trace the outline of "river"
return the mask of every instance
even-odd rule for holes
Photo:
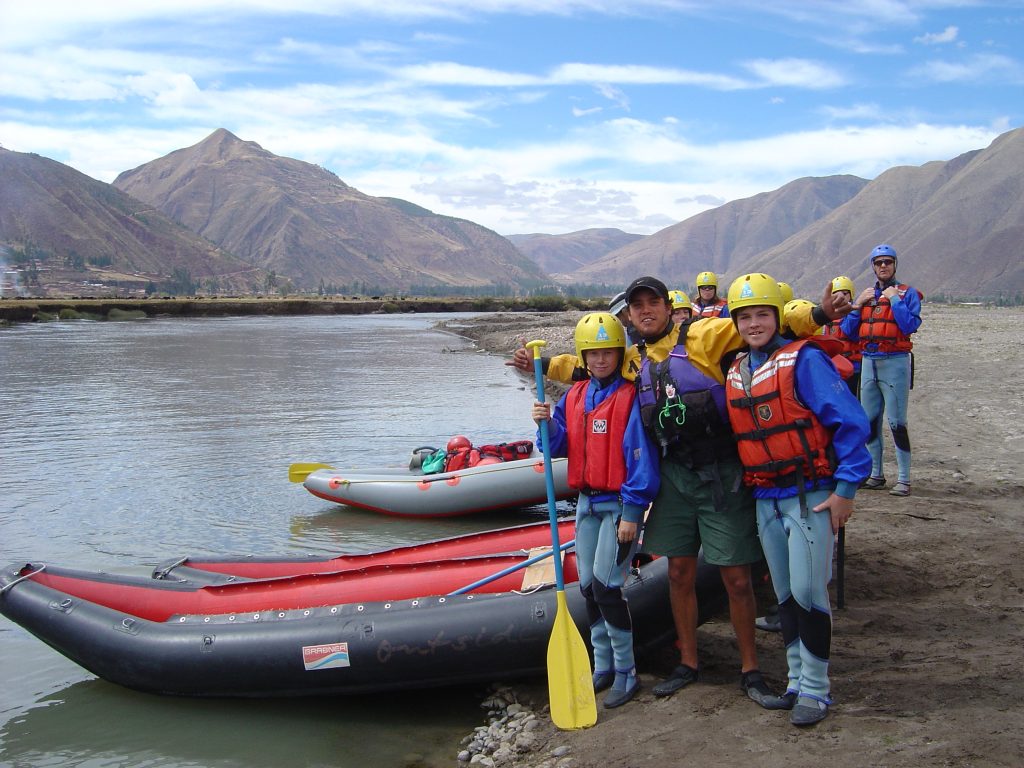
[[[413,447],[442,444],[459,432],[480,443],[533,437],[531,382],[461,338],[432,328],[436,322],[460,315],[401,315],[156,319],[122,322],[67,321],[0,328],[0,559],[4,564],[31,560],[85,568],[135,568],[186,555],[334,553],[364,551],[546,518],[546,507],[519,512],[434,520],[397,519],[332,505],[286,479],[292,461],[321,461],[348,468],[404,464]],[[0,616],[0,766],[374,766],[452,766],[460,738],[484,722],[481,689],[451,689],[390,695],[289,700],[194,700],[139,693],[101,681]]]

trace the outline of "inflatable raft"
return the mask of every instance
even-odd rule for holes
[[[303,482],[304,487],[315,496],[333,502],[395,516],[422,517],[445,517],[522,507],[545,503],[546,495],[543,457],[538,454],[529,458],[473,466],[453,471],[425,474],[420,469],[390,468],[366,470],[344,470],[327,467],[311,471]],[[552,459],[556,498],[565,499],[575,495],[567,483],[567,459]]]
[[[189,696],[284,696],[361,693],[503,680],[544,673],[548,640],[557,608],[553,578],[532,565],[531,550],[551,546],[550,524],[546,522],[368,554],[331,558],[265,558],[181,559],[158,567],[150,577],[84,571],[38,563],[11,565],[0,571],[0,612],[64,655],[105,680],[142,691]],[[625,587],[635,624],[637,650],[665,643],[673,634],[666,559],[639,561]],[[724,594],[717,568],[701,565],[697,597],[704,619],[723,605]],[[578,588],[574,551],[568,548],[564,556],[566,592],[571,616],[586,638],[586,610]],[[566,545],[572,536],[572,521],[561,522],[559,536]],[[486,582],[458,595],[465,586]]]

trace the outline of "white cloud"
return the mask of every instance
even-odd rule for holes
[[[952,42],[957,39],[959,31],[958,27],[950,25],[946,27],[942,33],[929,33],[913,38],[914,42],[926,45],[934,45]]]
[[[572,109],[573,116],[577,118],[599,113],[603,111],[603,107],[593,107],[586,109],[579,108],[574,106]]]
[[[594,87],[600,95],[612,102],[625,111],[629,111],[630,102],[629,99],[622,90],[609,84],[599,84]]]
[[[752,60],[745,63],[745,67],[755,74],[765,86],[781,86],[803,88],[815,90],[835,88],[845,84],[846,79],[832,68],[815,62],[801,59],[788,58],[774,60],[762,59]]]
[[[548,82],[553,84],[602,83],[647,85],[691,85],[726,91],[752,87],[749,82],[731,76],[672,68],[667,68],[638,65],[606,65],[579,63],[566,63],[555,68],[547,77]]]
[[[1015,83],[1024,82],[1024,67],[1017,61],[1007,56],[996,54],[978,54],[961,61],[943,61],[933,60],[910,70],[911,75],[925,80],[944,83],[961,82],[972,82],[995,79],[1000,79]]]
[[[871,120],[878,121],[885,120],[887,116],[885,111],[876,103],[860,103],[847,106],[823,106],[818,110],[831,121]]]

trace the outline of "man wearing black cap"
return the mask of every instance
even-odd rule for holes
[[[639,397],[655,437],[663,446],[662,492],[652,507],[645,534],[645,550],[670,557],[670,599],[679,641],[681,663],[668,678],[654,687],[655,695],[670,695],[696,679],[698,666],[696,643],[697,611],[695,581],[698,547],[705,538],[714,552],[709,556],[705,545],[705,558],[720,566],[730,599],[730,612],[741,653],[741,687],[750,698],[762,705],[772,695],[757,668],[754,622],[756,614],[749,565],[760,558],[752,502],[743,507],[747,494],[739,486],[740,473],[732,473],[735,449],[730,431],[698,435],[701,419],[715,420],[714,391],[723,388],[722,359],[743,345],[731,318],[708,318],[677,325],[672,322],[670,294],[664,283],[651,275],[635,279],[625,291],[630,321],[643,340],[627,352],[622,374],[635,379],[644,367],[647,373],[638,379]],[[829,284],[821,306],[800,307],[791,318],[791,329],[799,336],[812,336],[819,326],[850,311],[845,295],[832,296]],[[561,355],[542,362],[549,378],[568,383],[585,375],[574,355]],[[675,383],[656,392],[655,383],[665,384],[667,374],[686,380],[695,388],[676,398]],[[532,370],[532,358],[522,348],[508,364],[525,371]],[[728,524],[715,530],[718,509],[727,509]],[[702,509],[704,526],[696,519]],[[655,429],[656,421],[670,429]],[[680,425],[673,434],[672,423]]]
[[[701,359],[705,344],[696,333],[691,340],[692,323],[672,324],[670,295],[661,280],[648,276],[635,279],[626,290],[631,318],[644,337],[642,370],[637,381],[642,418],[651,439],[662,447],[661,488],[651,507],[644,536],[643,550],[669,559],[670,602],[678,639],[680,663],[667,678],[653,687],[655,696],[668,696],[698,679],[696,576],[700,549],[707,563],[718,566],[728,596],[730,617],[736,635],[741,664],[741,690],[762,706],[775,698],[759,670],[755,638],[756,603],[751,576],[751,565],[763,557],[757,535],[753,496],[741,482],[743,473],[725,406],[725,392],[717,360]],[[665,344],[675,342],[666,352]]]

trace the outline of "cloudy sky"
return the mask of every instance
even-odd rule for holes
[[[612,227],[646,235],[724,202],[775,189],[798,177],[851,173],[870,179],[891,166],[942,160],[986,146],[1000,133],[1024,125],[1024,0],[339,0],[0,0],[0,147],[52,157],[101,181],[203,139],[220,126],[272,152],[322,165],[367,194],[400,197],[445,214],[464,217],[506,234]]]

